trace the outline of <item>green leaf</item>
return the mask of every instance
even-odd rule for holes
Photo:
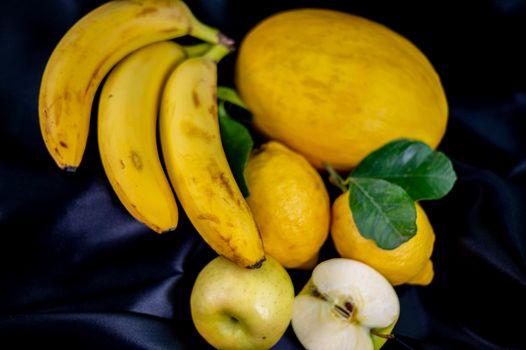
[[[423,142],[401,139],[389,143],[368,155],[352,172],[351,176],[382,179],[398,185],[404,189],[415,201],[427,199],[438,199],[446,195],[452,188],[457,178],[451,162],[445,154],[435,151]]]
[[[229,115],[235,119],[245,123],[249,123],[253,120],[253,116],[247,105],[244,103],[238,94],[234,89],[227,87],[219,86],[217,89],[217,95],[218,99],[221,103],[225,105],[225,111],[231,112]]]
[[[246,110],[250,110],[249,109],[239,96],[237,92],[234,89],[222,86],[218,86],[217,89],[217,98],[221,101],[225,101],[231,103],[240,107]]]
[[[365,238],[374,240],[380,248],[389,250],[394,249],[411,238],[416,234],[416,214],[415,203],[407,193],[401,187],[381,179],[349,177],[349,203],[352,213],[354,221],[359,231]]]
[[[245,179],[244,172],[248,159],[250,153],[253,147],[253,140],[248,130],[245,126],[229,116],[224,106],[224,103],[220,103],[218,110],[219,123],[222,143],[227,159],[236,181],[244,197],[249,197],[249,191]]]

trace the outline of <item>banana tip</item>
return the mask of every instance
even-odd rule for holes
[[[64,170],[67,172],[72,173],[76,172],[77,168],[76,166],[71,166],[67,165],[63,167],[63,171]]]
[[[266,258],[264,255],[263,257],[254,264],[246,267],[248,268],[246,269],[257,269],[261,267],[264,262],[265,262]]]
[[[175,227],[171,227],[159,233],[162,234],[172,232],[176,230],[177,228],[177,226],[173,226]]]

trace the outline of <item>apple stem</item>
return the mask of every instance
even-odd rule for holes
[[[390,334],[380,333],[374,330],[371,330],[371,333],[376,336],[381,338],[388,339],[394,339],[395,337],[394,335]]]

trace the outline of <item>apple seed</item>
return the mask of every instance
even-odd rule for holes
[[[346,319],[349,319],[352,315],[352,313],[347,310],[339,305],[335,304],[337,305],[334,305],[334,309],[338,315]]]

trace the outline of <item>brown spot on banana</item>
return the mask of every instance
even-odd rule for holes
[[[43,122],[45,132],[44,139],[47,140],[47,134],[50,134],[51,132],[51,122],[48,117],[48,112],[47,108],[44,107],[42,111],[44,121]]]
[[[221,172],[211,172],[212,180],[225,189],[228,194],[229,198],[234,198],[235,194],[230,182],[227,176],[224,172],[220,171]]]
[[[214,119],[216,118],[217,114],[217,107],[215,103],[211,105],[208,110],[210,114],[211,114]]]
[[[197,92],[194,87],[194,89],[192,91],[192,95],[193,103],[196,108],[200,106],[200,101],[199,96]]]
[[[146,8],[145,8],[138,13],[137,12],[137,17],[144,17],[149,15],[153,13],[158,11],[158,9],[153,7],[148,7]]]
[[[138,153],[134,150],[131,150],[130,154],[130,158],[134,167],[138,170],[142,170],[143,165],[142,162],[141,158]]]
[[[239,198],[237,201],[238,206],[243,210],[250,212],[250,207],[248,205],[247,201],[242,198]]]
[[[227,176],[223,171],[220,175],[220,180],[222,185],[227,191],[230,197],[231,196],[233,198],[235,197],[234,190],[232,186],[231,182]]]
[[[235,252],[235,248],[231,246],[230,241],[231,243],[232,238],[231,236],[227,237],[223,236],[220,236],[220,237],[229,247],[233,252]]]
[[[217,113],[217,88],[216,86],[212,86],[212,103],[208,109],[209,112],[214,120],[216,120],[218,116]]]
[[[173,34],[175,31],[176,30],[172,27],[168,28],[164,28],[159,30],[158,33],[169,33],[173,35]],[[184,29],[184,31],[181,31],[179,35],[182,36],[189,34],[191,34],[190,33],[189,29]]]
[[[224,244],[221,244],[221,245],[223,249],[220,248],[218,251],[222,251],[222,255],[226,257],[226,258],[235,262],[239,262],[242,260],[241,259],[240,255],[236,252],[237,248],[231,244],[232,237],[230,236],[225,236],[223,232],[219,230],[215,227],[211,227],[212,230],[215,236],[221,240]],[[226,250],[230,251],[229,255]]]
[[[217,224],[220,224],[220,219],[216,215],[210,214],[200,214],[196,217],[200,220],[203,220],[210,221]]]
[[[203,139],[208,143],[209,143],[217,137],[215,134],[209,133],[205,130],[194,123],[185,121],[181,123],[181,128],[183,132],[189,136],[194,137],[198,137]]]

